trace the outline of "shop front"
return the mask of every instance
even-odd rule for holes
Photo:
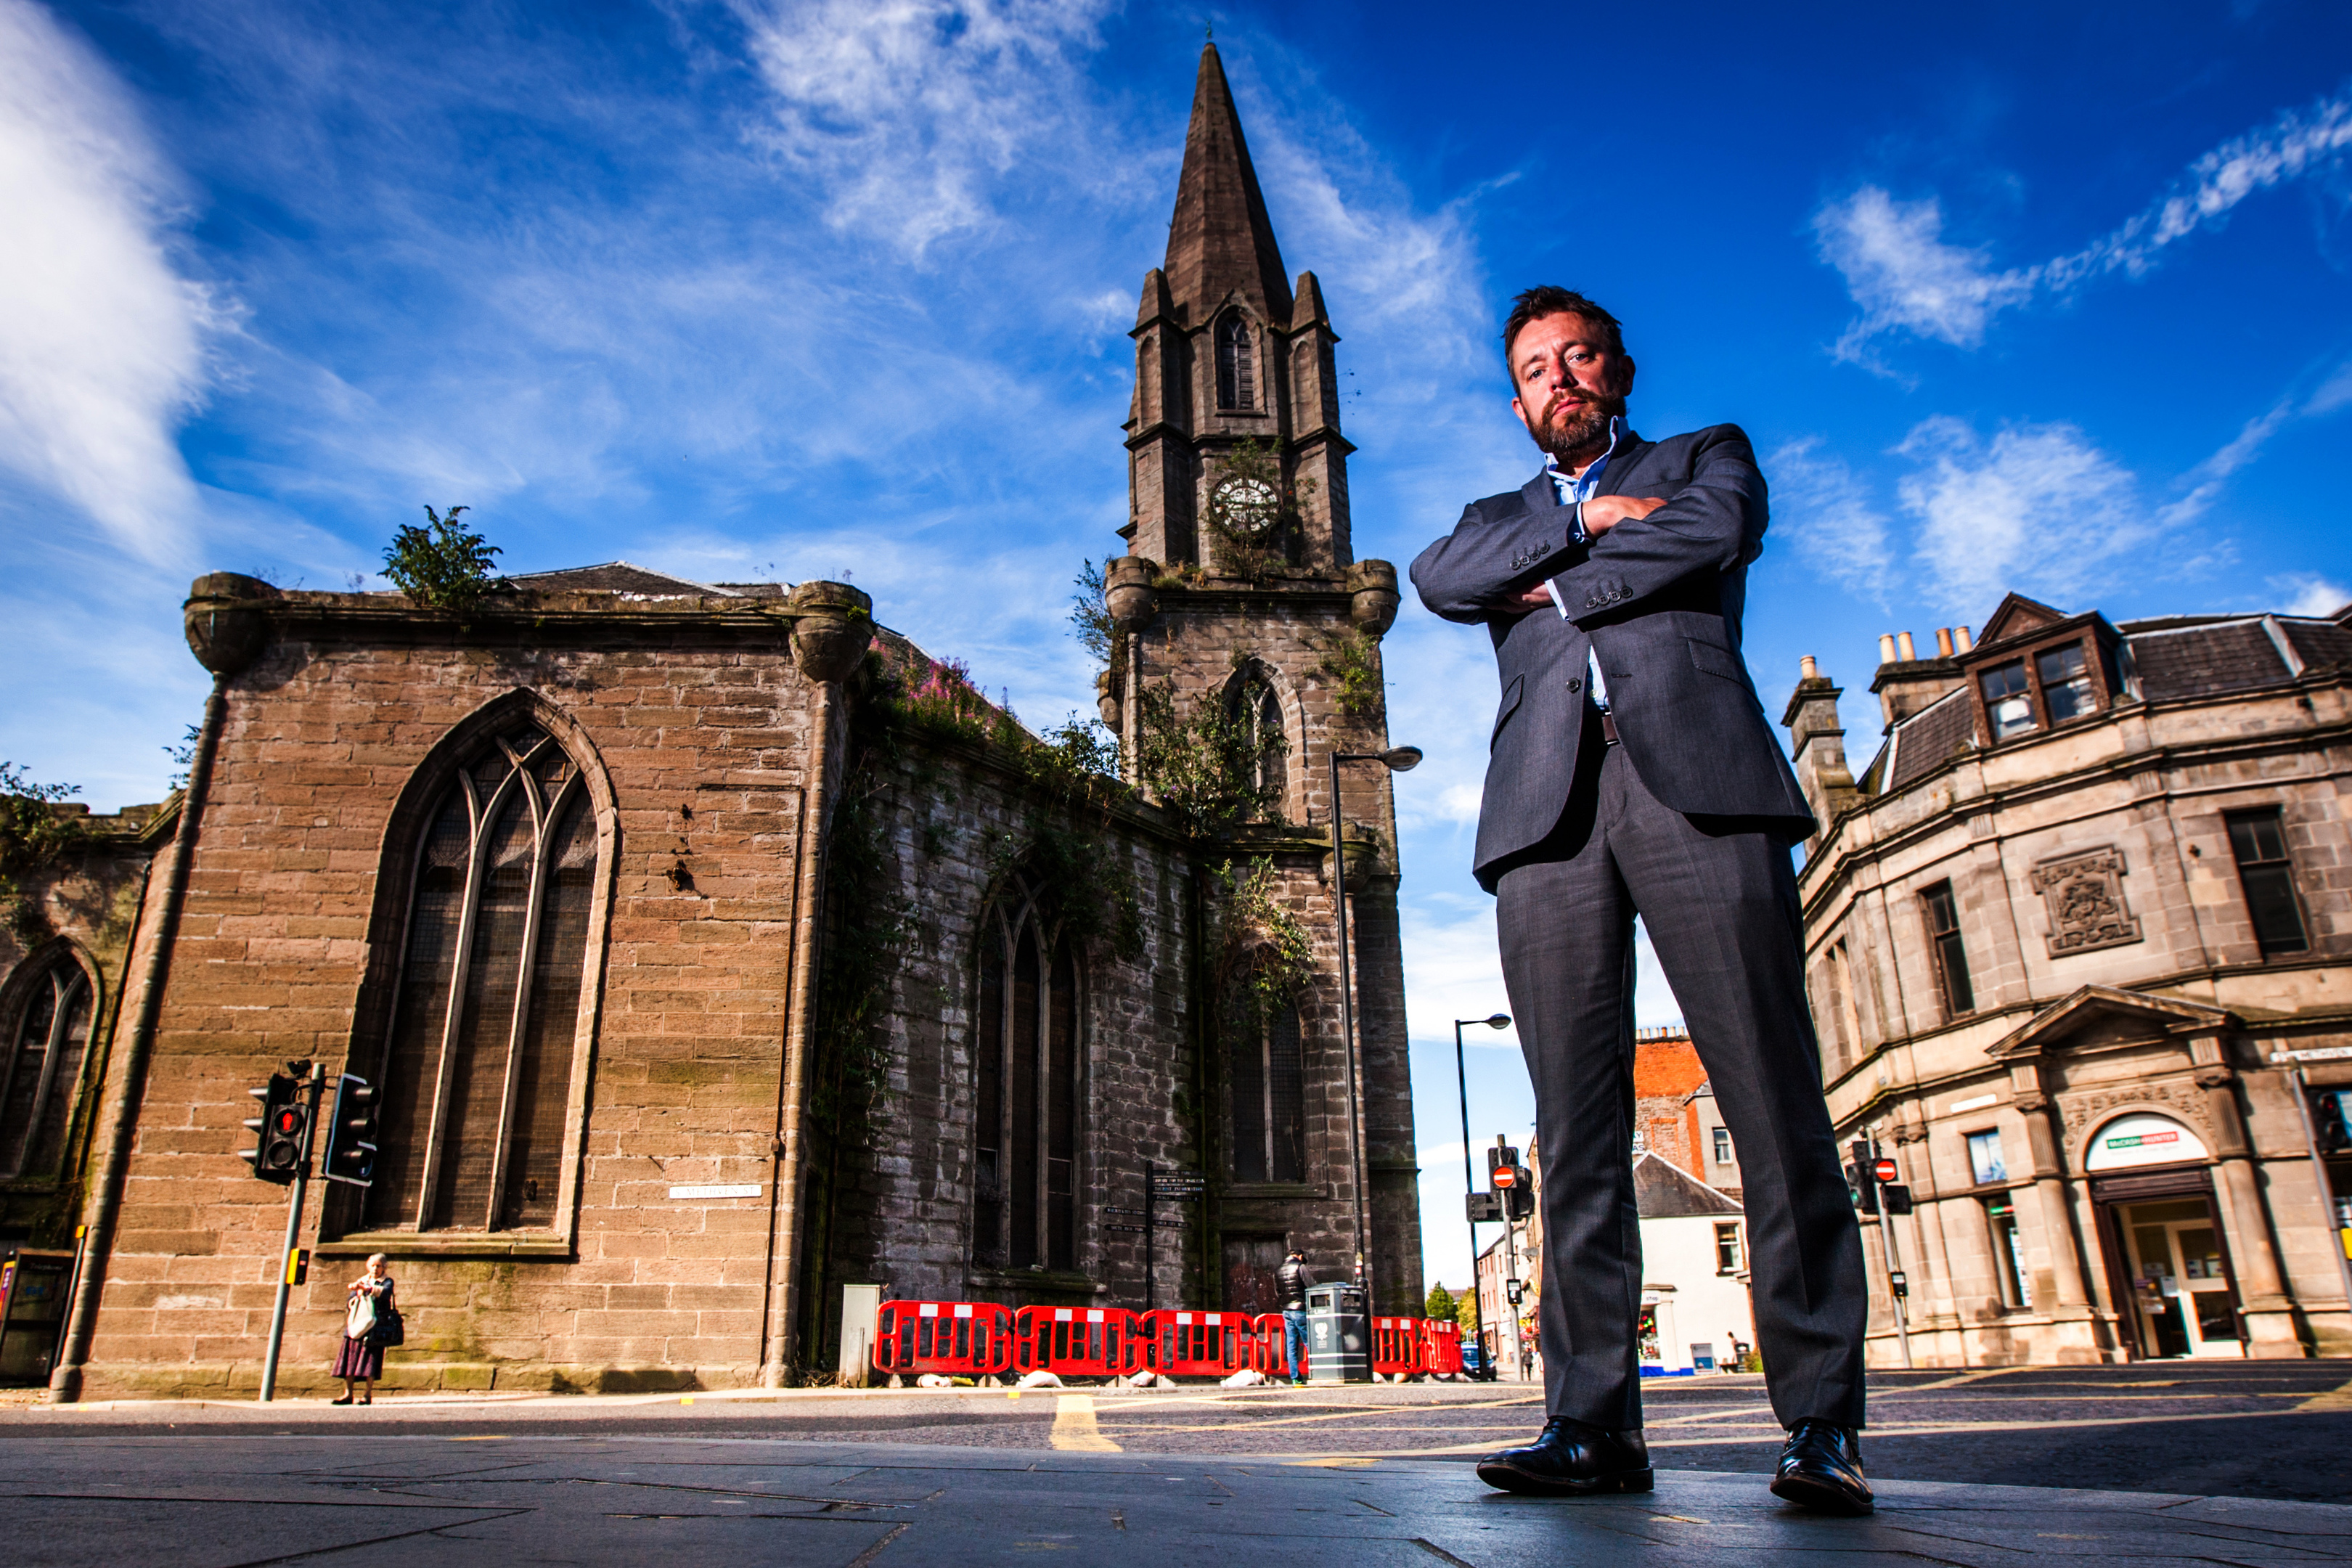
[[[2245,1330],[2228,1235],[2216,1201],[2210,1149],[2194,1131],[2170,1117],[2140,1111],[2117,1117],[2092,1133],[2085,1165],[2119,1318],[2138,1359],[2242,1358],[2246,1354]]]

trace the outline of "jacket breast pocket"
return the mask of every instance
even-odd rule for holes
[[[1747,673],[1739,657],[1727,648],[1696,638],[1685,638],[1691,662],[1699,670],[1743,684],[1747,682]]]
[[[1491,752],[1504,728],[1521,702],[1524,694],[1525,676],[1514,679],[1505,689],[1498,707],[1497,715],[1490,733],[1489,747]]]

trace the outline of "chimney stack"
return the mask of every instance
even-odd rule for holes
[[[1918,659],[1913,635],[1909,630],[1904,630],[1897,635],[1897,643],[1900,660],[1906,663]]]
[[[1793,770],[1819,826],[1813,839],[1827,832],[1839,815],[1861,798],[1845,755],[1838,704],[1841,689],[1820,673],[1816,657],[1809,655],[1801,658],[1801,677],[1780,721],[1790,731]]]
[[[1801,657],[1801,680],[1810,680],[1820,678],[1815,656],[1806,655]]]
[[[1870,689],[1879,696],[1887,729],[1941,698],[1961,684],[1956,650],[1965,650],[1968,633],[1961,627],[1957,639],[1951,628],[1938,628],[1936,633],[1936,652],[1922,659],[1912,632],[1880,635],[1881,663]]]
[[[1893,634],[1880,634],[1879,640],[1880,663],[1884,665],[1895,662],[1896,656],[1895,645]]]
[[[1965,625],[1956,628],[1957,652],[1960,655],[1965,655],[1972,651],[1973,645],[1970,628]]]
[[[1951,658],[1955,653],[1953,634],[1949,628],[1938,628],[1936,635],[1939,658]]]

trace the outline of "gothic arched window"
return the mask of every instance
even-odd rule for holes
[[[395,1009],[382,1073],[381,1150],[366,1203],[369,1224],[383,1228],[480,1230],[547,1227],[554,1224],[598,856],[595,816],[578,763],[551,737],[527,721],[508,725],[479,746],[433,804],[416,858]]]
[[[1259,805],[1257,816],[1280,816],[1286,792],[1287,745],[1280,698],[1273,683],[1261,667],[1252,665],[1227,689],[1227,719],[1241,728],[1251,762],[1251,782]]]
[[[979,982],[975,1029],[975,1179],[973,1250],[975,1262],[989,1267],[1074,1269],[1076,1266],[1076,1179],[1081,1080],[1078,984],[1070,944],[1032,889],[1016,875],[984,918],[979,942]]]
[[[5,1037],[6,1058],[0,1069],[0,1180],[54,1174],[61,1162],[89,1032],[93,992],[89,977],[69,952],[61,952],[23,987]]]
[[[1304,1099],[1305,1092],[1300,1020],[1296,1005],[1286,1005],[1263,1016],[1246,1015],[1234,1037],[1230,1066],[1233,1174],[1240,1182],[1299,1182],[1305,1179]]]
[[[1250,325],[1240,311],[1231,311],[1219,320],[1213,331],[1217,369],[1217,395],[1219,409],[1245,410],[1256,406],[1255,382],[1255,353]]]

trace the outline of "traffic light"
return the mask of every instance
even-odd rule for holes
[[[326,1142],[320,1163],[320,1173],[327,1179],[363,1187],[371,1185],[377,1151],[378,1092],[364,1080],[348,1073],[341,1076],[331,1117],[326,1129]]]
[[[1885,1214],[1896,1216],[1906,1215],[1913,1212],[1912,1197],[1907,1185],[1891,1183],[1881,1184],[1879,1196]]]
[[[1465,1205],[1466,1216],[1470,1223],[1498,1222],[1504,1218],[1503,1201],[1499,1193],[1468,1193]]]
[[[1523,1281],[1514,1279],[1506,1281],[1506,1293],[1508,1302],[1515,1308],[1522,1303],[1524,1292]]]
[[[1511,1219],[1523,1219],[1531,1215],[1534,1210],[1533,1184],[1526,1169],[1520,1166],[1516,1171],[1517,1181],[1499,1194]]]
[[[1875,1216],[1880,1213],[1878,1167],[1881,1163],[1876,1159],[1873,1141],[1860,1138],[1849,1144],[1853,1162],[1845,1171],[1850,1190],[1863,1215]]]
[[[300,1080],[285,1074],[273,1074],[266,1086],[252,1089],[247,1093],[262,1102],[262,1116],[246,1120],[244,1125],[256,1131],[256,1147],[239,1152],[261,1179],[283,1184],[293,1182],[300,1172],[309,1113],[300,1101]]]

